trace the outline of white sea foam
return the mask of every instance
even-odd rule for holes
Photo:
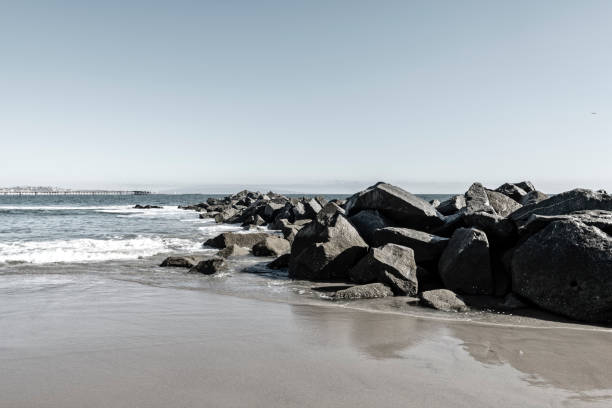
[[[140,257],[146,257],[161,253],[180,251],[190,252],[202,249],[201,242],[186,239],[139,236],[131,239],[80,239],[45,241],[22,242],[0,243],[0,263],[13,262],[22,262],[39,264],[46,263],[69,262],[92,262],[108,260],[136,259]]]

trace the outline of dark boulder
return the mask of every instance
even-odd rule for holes
[[[305,217],[310,219],[314,219],[321,210],[322,208],[321,204],[314,198],[308,200],[304,202]]]
[[[177,267],[190,268],[196,265],[203,257],[187,256],[170,256],[165,258],[160,265],[162,267]]]
[[[565,215],[576,211],[587,210],[601,210],[612,211],[612,196],[607,194],[585,189],[575,189],[551,197],[536,204],[522,207],[510,215],[512,219],[519,223],[525,222],[532,214],[543,215]]]
[[[384,217],[376,210],[363,210],[348,218],[349,220],[357,230],[362,237],[368,244],[372,245],[374,234],[377,229],[383,228],[391,225],[390,221]]]
[[[345,300],[368,299],[380,298],[389,296],[393,296],[393,291],[387,286],[381,283],[373,283],[369,284],[354,286],[346,289],[338,290],[333,297],[334,300]]]
[[[439,261],[438,267],[440,276],[446,288],[463,294],[492,294],[494,290],[494,282],[491,267],[488,238],[484,232],[474,228],[459,228],[453,234]]]
[[[421,303],[426,306],[439,310],[447,312],[465,312],[469,310],[468,306],[464,302],[464,301],[453,292],[446,289],[438,289],[422,292],[420,295]]]
[[[281,269],[288,268],[289,264],[290,256],[289,252],[280,256],[271,262],[267,264],[267,267],[271,269]]]
[[[612,238],[598,228],[586,225],[576,220],[563,220],[553,222],[524,242],[516,250],[512,259],[512,287],[515,292],[546,310],[578,320],[598,322],[612,322]]]
[[[446,216],[458,213],[462,209],[466,207],[466,200],[464,195],[456,195],[439,204],[436,208],[441,214]]]
[[[396,295],[405,295],[412,296],[416,295],[418,291],[417,268],[413,250],[407,247],[394,244],[387,244],[378,248],[370,248],[366,256],[361,259],[349,272],[349,276],[351,280],[357,283],[367,283],[376,282],[383,283],[391,288]]]
[[[189,270],[192,272],[196,272],[208,275],[214,274],[226,268],[225,261],[223,258],[217,257],[201,261]]]
[[[484,231],[489,239],[503,245],[513,242],[517,234],[516,225],[509,219],[495,214],[484,212],[467,213],[463,217],[463,225],[467,227],[472,227]]]
[[[400,245],[413,249],[415,261],[418,263],[435,260],[439,258],[450,239],[441,237],[424,232],[406,228],[390,227],[386,227],[375,231],[373,235],[373,246],[382,246],[389,243]]]
[[[523,190],[527,193],[531,192],[536,190],[534,185],[529,181],[521,181],[523,182],[514,183],[515,185]]]
[[[509,183],[505,183],[498,188],[494,191],[501,193],[514,200],[520,203],[522,198],[527,194],[527,192],[514,184]]]
[[[162,209],[163,207],[155,205],[143,205],[137,204],[132,208],[137,209]]]
[[[438,226],[443,225],[443,216],[430,204],[426,201],[398,187],[384,183],[378,183],[350,197],[345,205],[346,213],[351,216],[363,210],[377,210],[383,215],[402,226],[420,229],[427,229]]]
[[[270,236],[255,244],[252,249],[253,255],[258,256],[273,256],[277,257],[289,253],[291,248],[289,241],[283,238],[275,236]]]
[[[368,246],[350,222],[339,212],[333,213],[331,208],[334,204],[330,203],[325,206],[330,207],[329,212],[321,211],[315,220],[303,227],[296,235],[291,248],[291,258],[289,268],[289,276],[296,279],[323,280],[346,278],[348,270],[366,253]]]
[[[272,235],[265,233],[246,233],[226,232],[208,240],[204,244],[205,246],[209,246],[220,249],[225,248],[231,245],[234,245],[250,249],[257,243]]]

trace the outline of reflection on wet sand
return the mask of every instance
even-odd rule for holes
[[[292,311],[300,325],[306,325],[305,330],[318,330],[319,339],[337,340],[336,336],[343,334],[349,337],[345,340],[360,352],[374,359],[405,359],[407,364],[417,365],[424,370],[441,373],[446,363],[452,365],[462,360],[464,351],[484,371],[497,367],[503,371],[497,374],[503,379],[510,367],[520,381],[537,388],[552,388],[567,392],[563,404],[574,406],[571,402],[612,404],[612,356],[609,352],[612,345],[612,331],[594,327],[581,329],[570,326],[563,328],[520,327],[463,322],[438,321],[426,318],[400,317],[391,314],[362,312],[358,313],[339,312],[337,308],[293,306]]]

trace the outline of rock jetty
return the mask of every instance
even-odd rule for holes
[[[199,212],[201,218],[211,218],[220,223],[240,224],[246,229],[258,229],[249,233],[224,233],[206,242],[206,246],[220,249],[221,253],[211,260],[169,258],[163,265],[188,267],[200,273],[213,273],[224,268],[224,257],[248,254],[277,258],[269,266],[276,269],[287,268],[289,278],[313,281],[354,282],[353,286],[337,292],[335,298],[345,300],[397,296],[419,297],[423,305],[446,311],[461,312],[469,309],[469,299],[495,297],[503,307],[509,299],[577,320],[591,322],[612,322],[612,196],[603,191],[577,189],[551,196],[538,191],[531,182],[506,183],[492,190],[476,182],[464,193],[440,202],[428,202],[396,186],[380,182],[343,200],[327,200],[323,197],[291,198],[279,194],[244,191],[224,198],[210,198],[204,203],[182,207]]]

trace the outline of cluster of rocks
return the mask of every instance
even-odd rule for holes
[[[137,204],[132,208],[137,209],[159,209],[163,208],[163,207],[155,205],[145,205]]]
[[[398,187],[384,183],[378,183],[342,201],[317,198],[294,199],[271,193],[262,194],[245,191],[223,199],[213,199],[189,208],[199,211],[202,217],[214,217],[217,222],[241,223],[246,227],[267,225],[269,229],[280,230],[284,237],[267,233],[226,233],[207,241],[206,245],[221,249],[215,260],[193,260],[188,267],[206,273],[220,269],[225,257],[250,251],[255,255],[278,257],[269,266],[275,268],[288,267],[289,277],[300,280],[353,282],[355,286],[335,292],[335,299],[375,298],[387,296],[419,296],[422,304],[448,311],[466,311],[469,297],[496,296],[501,305],[521,305],[522,301],[574,319],[586,321],[612,321],[612,197],[605,192],[577,189],[549,197],[536,189],[530,182],[506,183],[494,190],[475,182],[465,193],[441,202],[428,202]]]

